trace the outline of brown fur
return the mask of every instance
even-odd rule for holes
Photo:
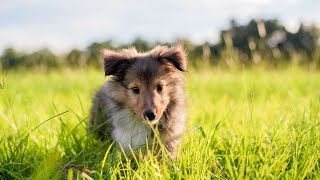
[[[103,50],[104,60],[105,75],[112,75],[111,79],[103,86],[94,98],[90,122],[91,127],[97,130],[100,137],[109,136],[112,140],[117,141],[123,146],[127,146],[127,141],[119,140],[119,131],[135,120],[141,123],[141,128],[144,128],[143,124],[158,124],[160,137],[173,158],[176,154],[176,150],[179,144],[185,122],[185,106],[184,83],[184,78],[181,72],[187,70],[187,64],[185,52],[181,46],[175,46],[170,48],[163,46],[157,46],[151,51],[144,53],[139,53],[134,49],[124,49],[119,51]],[[149,122],[144,114],[148,110],[154,112],[155,118]],[[134,93],[133,88],[139,88],[139,94]],[[149,137],[147,133],[145,137]]]

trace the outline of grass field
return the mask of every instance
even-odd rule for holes
[[[293,69],[274,71],[243,71],[229,72],[216,70],[210,71],[188,71],[187,76],[188,112],[187,127],[182,142],[177,160],[171,161],[165,158],[160,162],[151,156],[144,160],[131,160],[122,155],[116,148],[111,148],[110,142],[102,143],[96,140],[86,131],[91,99],[96,90],[106,79],[103,72],[99,72],[95,70],[83,71],[79,70],[52,72],[47,74],[39,72],[10,72],[5,74],[0,91],[0,179],[61,179],[72,178],[116,179],[120,178],[145,179],[255,179],[306,179],[320,178],[320,72],[309,72],[293,68]]]

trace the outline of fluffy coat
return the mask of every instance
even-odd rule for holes
[[[153,138],[153,132],[150,126],[154,125],[159,132],[160,137],[169,153],[171,157],[176,157],[176,151],[178,147],[185,124],[185,102],[184,79],[182,72],[187,70],[187,62],[185,52],[181,46],[174,46],[170,48],[163,46],[158,46],[148,52],[144,53],[138,53],[134,48],[117,51],[107,50],[103,50],[105,76],[110,75],[112,76],[97,93],[93,100],[93,105],[91,109],[90,127],[97,133],[100,138],[108,138],[119,143],[126,153],[131,149],[136,150],[147,142],[145,141]]]

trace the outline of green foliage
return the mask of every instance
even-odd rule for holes
[[[190,64],[196,67],[202,64],[209,64],[231,68],[262,66],[274,68],[288,64],[295,64],[319,68],[319,54],[318,52],[320,48],[317,43],[319,39],[319,29],[313,25],[309,26],[301,25],[298,31],[295,33],[288,32],[277,20],[252,20],[246,24],[242,25],[238,24],[235,20],[231,20],[229,29],[223,30],[219,33],[220,40],[215,44],[205,43],[198,45],[187,39],[178,39],[174,42],[149,42],[139,37],[135,38],[131,43],[117,45],[111,41],[93,42],[86,49],[82,50],[74,49],[63,55],[59,56],[55,55],[47,49],[41,50],[30,54],[16,51],[12,48],[6,49],[0,58],[0,65],[4,70],[29,68],[36,68],[55,69],[65,67],[77,68],[82,67],[102,67],[102,59],[101,50],[104,48],[116,49],[134,47],[139,51],[143,52],[149,50],[159,44],[170,45],[178,43],[184,45],[188,54]]]
[[[69,177],[81,179],[88,176],[97,179],[216,179],[314,179],[319,177],[320,167],[320,142],[319,138],[320,134],[320,76],[319,72],[301,70],[292,65],[289,69],[280,71],[222,71],[218,68],[202,69],[201,72],[191,69],[186,73],[188,105],[187,126],[178,155],[177,160],[171,161],[165,158],[161,161],[152,156],[150,152],[145,159],[131,159],[122,155],[116,144],[97,140],[87,133],[87,124],[92,97],[97,89],[105,80],[102,73],[94,70],[54,71],[48,73],[24,71],[20,72],[8,72],[5,77],[6,86],[0,90],[0,179],[65,179]]]
[[[71,50],[67,55],[66,60],[68,66],[71,67],[85,67],[86,65],[86,60],[85,56],[83,52],[77,49],[75,49]]]
[[[13,48],[9,48],[4,51],[2,56],[0,60],[1,60],[1,67],[4,69],[12,69],[18,67],[21,59],[21,55],[16,52]]]
[[[42,68],[41,67],[50,69],[51,68],[57,68],[59,63],[58,57],[51,52],[47,49],[43,49],[35,52],[27,56],[23,57],[23,60],[22,60],[26,68],[38,67]]]
[[[313,57],[318,48],[317,43],[319,36],[318,29],[314,26],[306,26],[301,23],[299,30],[295,33],[288,32],[283,25],[282,25],[276,20],[252,20],[246,25],[240,25],[233,19],[229,29],[225,30],[220,33],[220,41],[215,45],[211,46],[212,52],[223,60],[224,58],[224,49],[234,49],[228,52],[229,56],[234,56],[238,57],[237,62],[241,64],[258,64],[262,61],[267,61],[274,66],[287,61],[294,63],[297,53],[299,56],[298,61],[307,64],[314,60]]]

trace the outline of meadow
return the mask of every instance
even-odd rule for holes
[[[282,70],[245,70],[225,71],[217,69],[199,70],[191,70],[186,73],[188,106],[187,127],[176,160],[165,158],[159,161],[150,154],[143,160],[123,156],[111,142],[100,142],[87,133],[87,124],[92,98],[95,92],[106,80],[103,71],[93,70],[59,70],[50,72],[32,71],[8,72],[2,76],[0,94],[0,179],[103,179],[264,179],[315,179],[320,177],[320,73],[292,67]]]

